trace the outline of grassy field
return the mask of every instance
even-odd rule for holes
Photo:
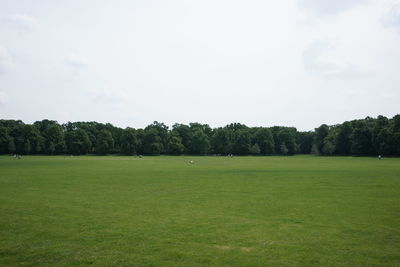
[[[59,265],[63,266],[92,264],[100,265],[185,266],[259,266],[272,265],[291,266],[295,265],[400,266],[400,159],[391,159],[299,156],[289,157],[113,157],[99,157],[95,156],[75,157],[55,156],[51,157],[27,156],[20,160],[3,155],[0,159],[0,265]]]

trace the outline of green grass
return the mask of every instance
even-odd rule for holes
[[[291,157],[150,157],[101,157],[27,156],[20,160],[2,156],[0,160],[0,265],[25,265],[64,266],[93,264],[97,265],[184,266],[260,266],[271,265],[290,266],[297,265],[400,266],[400,158],[380,160],[373,158],[295,156]],[[193,158],[194,164],[187,163]]]

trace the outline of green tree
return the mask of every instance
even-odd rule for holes
[[[128,155],[132,155],[136,154],[137,150],[138,142],[135,129],[129,127],[124,130],[122,135],[121,138],[121,143],[120,150],[122,154]]]
[[[212,151],[217,154],[221,154],[225,155],[233,153],[232,152],[232,138],[231,133],[228,129],[224,128],[217,128],[219,129],[215,129],[213,134],[211,138],[211,141]]]
[[[5,127],[0,126],[0,154],[5,154],[9,152],[8,146],[9,146],[10,139],[13,138],[9,135],[8,131],[9,130]]]
[[[296,142],[298,145],[298,153],[303,154],[310,154],[312,150],[314,138],[314,132],[299,132],[296,136]]]
[[[42,152],[43,145],[44,139],[40,134],[39,130],[35,126],[26,124],[19,124],[12,129],[11,134],[14,138],[15,146],[16,153],[21,154],[34,154]]]
[[[335,150],[335,146],[331,141],[327,140],[324,143],[323,147],[322,148],[322,153],[325,155],[331,155],[333,154]]]
[[[319,151],[321,152],[323,148],[325,139],[328,136],[329,132],[329,126],[325,124],[322,124],[321,126],[315,129],[315,137],[314,142],[316,145]]]
[[[14,153],[16,149],[14,141],[12,137],[9,139],[8,148],[8,153],[14,154],[12,153]]]
[[[252,146],[251,147],[249,152],[254,155],[259,155],[261,152],[259,145],[256,143]]]
[[[85,130],[78,128],[80,129],[75,129],[67,132],[65,137],[68,150],[69,153],[75,155],[87,154],[91,149],[92,144],[90,140],[88,135]]]
[[[177,134],[172,134],[169,139],[167,153],[173,155],[180,155],[184,153],[185,149],[184,145],[182,144],[182,140],[180,136]]]
[[[343,155],[347,155],[350,153],[351,145],[351,141],[352,127],[350,122],[344,122],[343,124],[339,126],[338,131],[338,135],[337,133],[335,142],[336,146],[336,150],[338,154]]]
[[[147,149],[146,153],[152,152],[150,154],[150,155],[154,155],[164,153],[167,146],[168,140],[168,128],[164,123],[160,123],[156,121],[153,122],[153,123],[145,128],[145,131],[151,131],[151,135],[158,136],[156,144],[153,140],[152,142],[147,144]],[[150,147],[154,147],[151,150]],[[160,149],[159,153],[157,150]]]
[[[163,146],[161,137],[157,134],[160,132],[156,129],[152,127],[146,127],[143,138],[143,145],[144,153],[148,155],[160,155],[164,150],[164,146]]]
[[[199,155],[206,155],[209,150],[210,145],[208,136],[200,129],[196,129],[192,134],[192,136],[190,144],[190,151],[192,154]]]
[[[50,141],[47,147],[47,151],[49,154],[53,154],[55,151],[55,147],[54,143]]]
[[[190,153],[190,145],[192,134],[191,128],[187,125],[183,124],[174,124],[172,127],[172,134],[175,135],[179,135],[182,141],[181,142],[183,145],[186,153]]]
[[[372,141],[372,131],[368,126],[366,122],[361,120],[356,123],[351,136],[351,141],[352,143],[351,148],[351,152],[356,155],[368,155],[375,154],[374,151]]]
[[[310,153],[314,155],[320,155],[320,150],[319,152],[318,148],[316,144],[313,144],[311,149]]]
[[[284,127],[279,131],[277,135],[278,143],[280,144],[280,148],[279,150],[282,154],[282,146],[284,143],[284,147],[288,150],[287,151],[284,155],[288,154],[289,155],[293,155],[295,154],[297,149],[296,138],[295,139],[296,134],[296,130],[297,129],[293,128]]]
[[[61,126],[57,124],[52,124],[54,125],[51,125],[43,131],[43,136],[45,139],[45,151],[50,154],[57,153],[55,154],[60,154],[64,152],[66,147],[63,130]]]
[[[111,134],[111,132],[105,129],[104,129],[100,131],[97,137],[97,141],[96,152],[98,154],[104,155],[110,153],[114,146],[114,140]]]
[[[239,129],[234,132],[234,139],[233,146],[232,150],[234,154],[241,155],[247,155],[249,154],[251,138],[250,134],[248,130],[249,129]]]
[[[289,151],[289,149],[287,147],[285,142],[283,142],[280,146],[280,153],[283,155],[287,155]]]
[[[31,150],[31,145],[29,139],[27,139],[24,141],[23,148],[23,154],[30,154]]]
[[[393,154],[398,155],[400,155],[400,115],[395,115],[391,121],[391,127],[390,125],[391,133],[391,139],[390,143],[392,144],[393,148]]]
[[[270,155],[274,153],[275,147],[273,136],[271,130],[267,128],[259,128],[255,133],[255,137],[254,139],[255,143],[259,145],[260,153],[263,155]]]

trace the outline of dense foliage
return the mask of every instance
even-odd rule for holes
[[[296,128],[275,126],[270,128],[262,127],[251,127],[238,123],[230,124],[224,127],[212,129],[206,124],[194,123],[186,124],[174,124],[170,130],[164,123],[155,122],[143,129],[128,128],[124,129],[116,127],[109,123],[105,124],[94,122],[70,122],[60,125],[56,121],[46,120],[38,121],[32,124],[25,124],[19,120],[0,120],[0,154],[71,154],[75,155],[92,154],[158,155],[162,154],[177,155],[185,154],[198,155],[212,154],[221,155],[284,155],[303,154],[330,155],[400,155],[400,115],[396,115],[391,119],[381,116],[359,120],[348,121],[341,124],[330,126],[324,124],[310,132],[299,132]]]

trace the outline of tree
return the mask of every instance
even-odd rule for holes
[[[137,148],[137,154],[145,154],[144,149],[144,139],[145,133],[144,129],[136,129]]]
[[[400,115],[397,115],[393,117],[390,128],[391,128],[391,143],[393,147],[393,153],[396,155],[400,155]]]
[[[90,150],[92,144],[86,131],[82,129],[74,129],[76,130],[69,131],[67,132],[65,137],[68,150],[69,153],[72,154],[76,155],[87,154]]]
[[[26,124],[18,124],[12,129],[11,134],[14,140],[15,144],[15,152],[19,154],[33,154],[42,152],[43,145],[44,139],[40,134],[39,130],[35,126]]]
[[[155,143],[150,143],[146,150],[146,153],[149,155],[160,155],[161,153],[162,150],[163,152],[163,147],[161,143],[159,142],[153,142]]]
[[[282,148],[283,144],[284,146],[287,150],[287,151],[284,155],[288,154],[289,155],[293,155],[296,153],[297,147],[295,137],[297,129],[293,128],[284,127],[279,131],[277,137],[279,145],[280,143],[280,147],[279,151],[282,153]]]
[[[314,132],[298,132],[296,136],[296,142],[298,145],[298,150],[297,152],[301,154],[310,154],[312,150],[314,138]]]
[[[258,154],[267,155],[275,153],[280,154],[310,153],[325,155],[372,155],[378,153],[382,155],[400,155],[400,114],[390,119],[380,115],[376,119],[368,117],[364,119],[345,122],[341,124],[328,126],[324,124],[314,130],[316,132],[298,132],[296,128],[276,126],[268,128],[256,127],[249,128],[245,124],[233,123],[221,128],[211,129],[209,125],[200,123],[180,124],[175,124],[169,132],[167,125],[155,121],[144,129],[118,128],[109,123],[87,122],[69,122],[60,126],[56,121],[46,120],[38,121],[33,124],[25,124],[19,120],[0,120],[0,154],[12,153],[25,154],[56,154],[69,153],[78,155],[96,152],[100,154],[117,153],[129,155],[139,154],[156,155],[166,153],[176,155],[186,153],[202,155],[210,152],[218,154],[227,154],[234,153],[239,155]]]
[[[355,126],[352,133],[351,138],[351,152],[356,155],[368,155],[375,154],[374,151],[372,141],[372,132],[370,128],[368,126],[365,121],[358,121]]]
[[[100,131],[98,136],[97,138],[97,142],[96,153],[99,154],[104,155],[108,153],[113,149],[114,145],[114,140],[112,136],[110,131],[104,129]]]
[[[259,145],[256,143],[251,147],[249,152],[254,155],[259,155],[261,152]]]
[[[286,145],[284,141],[280,146],[280,153],[283,155],[287,155],[289,151],[289,150]]]
[[[324,143],[323,147],[322,148],[322,153],[325,155],[332,155],[335,150],[335,146],[334,145],[331,141],[327,140]]]
[[[160,123],[156,121],[153,122],[153,123],[145,128],[145,131],[152,131],[153,136],[158,136],[157,144],[153,142],[147,145],[147,152],[149,152],[159,154],[166,152],[164,151],[167,146],[168,138],[168,128],[164,123]],[[161,150],[158,152],[155,151],[159,149]],[[150,147],[154,147],[151,150]]]
[[[336,143],[336,150],[339,155],[347,155],[350,153],[351,145],[351,141],[352,127],[350,122],[344,122],[343,124],[338,127],[338,133],[336,136],[335,145]]]
[[[51,125],[43,131],[43,136],[45,139],[45,152],[52,154],[54,153],[59,154],[63,153],[66,147],[63,130],[61,126],[57,124],[52,124],[54,125]]]
[[[192,135],[192,138],[190,144],[190,151],[192,154],[199,155],[206,155],[209,150],[210,145],[208,137],[201,129],[196,129]]]
[[[311,152],[310,153],[317,156],[320,155],[320,150],[319,152],[318,148],[316,144],[313,144],[311,150]]]
[[[321,152],[324,145],[325,138],[328,136],[329,132],[329,126],[325,125],[327,124],[322,124],[321,126],[315,129],[315,137],[314,142],[316,145],[319,151]]]
[[[41,151],[48,154],[52,154],[56,152],[60,153],[64,153],[65,145],[63,131],[62,127],[55,121],[45,119],[41,121],[36,121],[33,125],[39,132],[43,138],[42,147]]]
[[[181,137],[177,134],[172,134],[169,139],[167,153],[173,155],[180,155],[185,151],[185,147],[183,146]]]
[[[143,145],[144,153],[148,155],[160,155],[163,150],[164,152],[164,146],[163,146],[161,137],[158,134],[158,130],[152,127],[146,127],[143,138]]]
[[[273,154],[275,149],[274,148],[275,146],[273,136],[271,130],[267,128],[260,128],[255,132],[255,136],[254,140],[256,144],[258,144],[260,151],[261,155],[269,155]]]
[[[23,147],[23,154],[30,154],[31,150],[31,145],[29,139],[25,140]]]
[[[52,154],[55,152],[55,146],[53,142],[51,141],[50,141],[47,147],[47,153]]]
[[[217,154],[221,154],[225,155],[233,153],[232,152],[232,139],[231,132],[226,128],[217,128],[219,129],[215,129],[211,138],[211,141],[212,151]]]
[[[234,136],[233,148],[232,149],[233,153],[239,155],[247,155],[249,154],[250,144],[251,138],[248,130],[246,129],[240,129],[235,131]]]
[[[175,135],[179,135],[180,139],[181,137],[181,142],[184,147],[186,153],[190,153],[189,148],[191,140],[192,133],[190,127],[186,125],[182,124],[174,124],[172,127],[172,134]]]
[[[10,153],[9,150],[9,144],[12,137],[9,135],[8,130],[6,127],[1,127],[0,125],[0,154],[3,154]]]
[[[132,155],[136,154],[137,150],[138,142],[136,134],[136,131],[132,128],[127,127],[123,132],[121,138],[121,143],[120,150],[122,154],[128,155]]]

